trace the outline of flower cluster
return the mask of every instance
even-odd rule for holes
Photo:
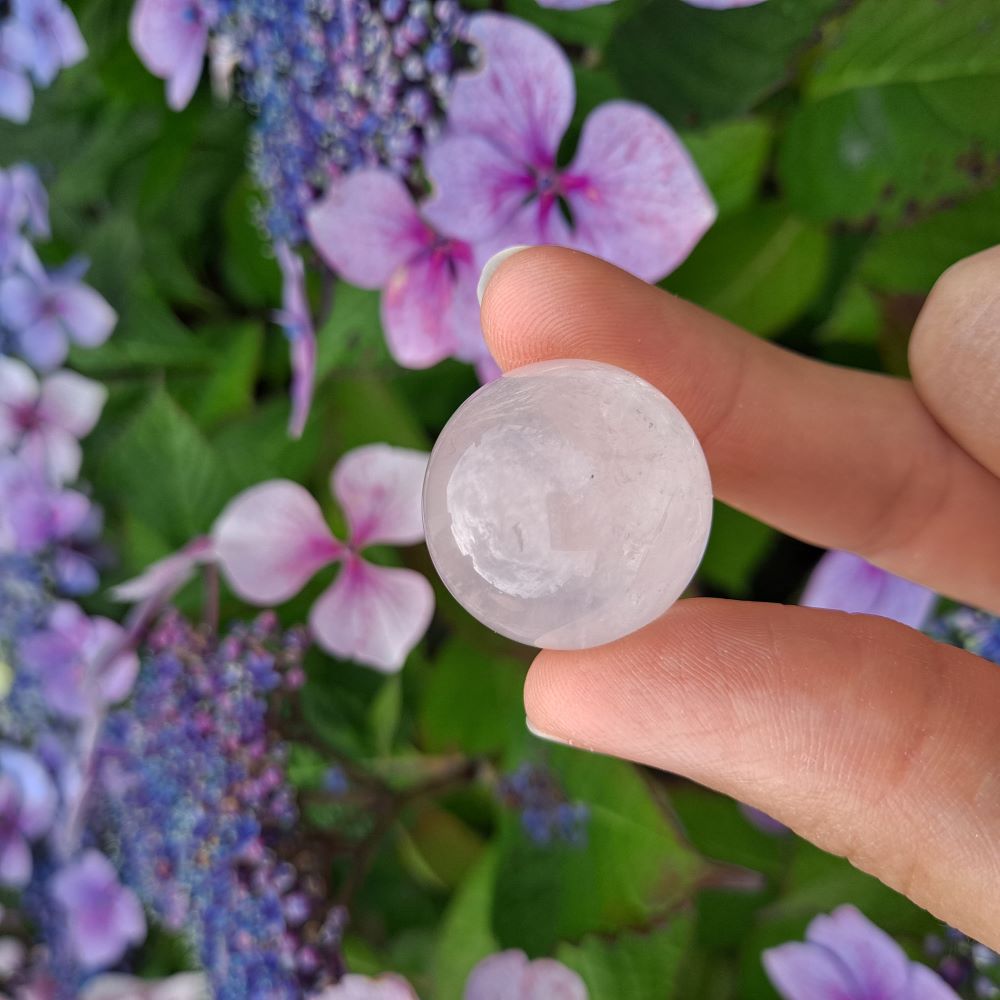
[[[302,684],[303,632],[280,633],[273,615],[263,615],[250,625],[238,625],[221,639],[168,614],[149,638],[143,668],[130,705],[109,717],[101,747],[102,796],[109,833],[116,835],[122,874],[161,924],[185,935],[206,971],[217,1000],[258,995],[294,998],[333,982],[342,972],[339,943],[343,915],[326,902],[328,894],[322,873],[285,860],[297,851],[297,810],[284,770],[284,748],[271,732],[268,695]]]
[[[573,845],[580,845],[586,840],[589,811],[585,803],[568,801],[558,782],[547,768],[531,763],[524,763],[513,772],[503,777],[498,784],[497,792],[502,804],[519,813],[524,831],[533,842],[542,846],[558,841]]]
[[[937,637],[954,645],[983,657],[1000,665],[1000,618],[981,611],[968,608],[959,608],[945,615],[935,624],[934,632]]]
[[[87,53],[86,45],[71,11],[61,0],[5,0],[0,6],[0,117],[22,124],[30,119],[34,98],[33,87],[48,87],[60,70],[79,63]]]
[[[940,976],[963,996],[967,996],[976,1000],[989,1000],[1000,997],[1000,955],[985,946],[974,941],[953,928],[944,927],[939,934],[928,935],[924,943],[924,951],[930,961],[935,965]]]

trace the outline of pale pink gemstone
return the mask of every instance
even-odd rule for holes
[[[708,467],[696,436],[677,408],[655,388],[630,372],[591,361],[561,360],[522,367],[482,387],[460,407],[443,430],[431,454],[424,485],[424,524],[430,553],[443,582],[462,605],[491,629],[518,641],[545,648],[574,649],[601,645],[637,630],[663,614],[688,585],[703,555],[711,523],[712,493]]]

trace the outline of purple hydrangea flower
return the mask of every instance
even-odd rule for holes
[[[72,490],[55,488],[47,482],[41,470],[35,469],[15,456],[0,457],[0,552],[34,555],[54,545],[70,542],[76,534],[85,528],[91,515],[91,504],[84,495]]]
[[[555,157],[573,114],[575,94],[572,66],[561,48],[541,30],[514,18],[485,12],[470,19],[468,38],[479,50],[477,71],[458,75],[448,101],[448,133],[429,147],[424,161],[435,191],[423,212],[441,231],[482,246],[484,254],[512,245],[557,244],[576,248],[608,260],[646,280],[659,280],[681,263],[715,219],[716,207],[687,151],[667,123],[645,107],[625,101],[610,101],[597,108],[585,121],[574,161],[563,169]]]
[[[434,604],[433,590],[425,577],[413,570],[373,565],[359,555],[371,544],[413,544],[422,540],[421,489],[427,454],[380,444],[357,448],[342,457],[332,472],[331,487],[348,519],[349,535],[346,544],[333,537],[320,507],[304,487],[286,480],[269,481],[248,489],[232,500],[216,521],[213,531],[216,555],[231,586],[244,599],[263,607],[290,599],[321,568],[337,561],[344,563],[335,581],[316,599],[309,616],[310,628],[319,644],[334,655],[389,672],[397,672],[429,624]]]
[[[117,314],[99,294],[80,280],[75,267],[51,273],[44,269],[31,249],[24,246],[15,272],[0,279],[0,323],[6,326],[14,336],[17,352],[38,369],[49,370],[61,364],[66,358],[70,341],[86,347],[98,346],[106,341],[117,321]]]
[[[30,843],[47,833],[55,816],[58,800],[56,788],[45,766],[35,757],[21,749],[9,745],[0,747],[0,884],[13,888],[23,888],[31,878],[33,867]]]
[[[35,170],[25,164],[17,164],[6,170],[0,169],[0,277],[21,258],[25,234],[36,239],[49,237],[48,198]],[[4,88],[3,77],[3,45],[4,29],[0,27],[0,114],[3,113]]]
[[[141,943],[146,937],[146,922],[142,908],[134,892],[121,884],[114,866],[98,851],[90,849],[77,860],[58,871],[51,880],[51,896],[64,912],[70,946],[76,959],[84,969],[104,969],[116,963],[130,947]]]
[[[957,994],[940,978],[926,966],[911,961],[899,945],[852,906],[842,906],[829,915],[818,916],[808,926],[805,943],[788,943],[764,952],[763,963],[769,977],[784,1000],[949,1000],[958,1000]]]
[[[507,806],[520,814],[522,828],[531,840],[542,847],[557,841],[579,846],[586,840],[589,810],[585,803],[569,801],[553,774],[546,768],[530,763],[526,763],[501,779],[497,789],[500,800]]]
[[[803,606],[877,615],[893,619],[918,629],[926,625],[937,603],[937,595],[928,589],[875,567],[857,555],[843,551],[830,551],[823,556],[810,577],[800,601]]]
[[[132,12],[129,28],[132,45],[142,61],[153,74],[166,80],[168,105],[175,110],[180,110],[188,104],[197,87],[208,46],[209,32],[214,20],[213,10],[199,0],[139,0]]]
[[[74,480],[78,476],[82,455],[78,439],[87,435],[96,424],[107,396],[107,390],[100,384],[71,371],[59,371],[39,381],[28,366],[14,358],[0,357],[0,450],[15,450],[24,460],[45,471],[50,481],[57,485]]]
[[[585,984],[578,974],[554,959],[544,958],[531,961],[520,950],[508,950],[485,958],[473,969],[465,985],[464,1000],[588,1000],[588,992]]]
[[[26,31],[28,44],[25,60],[37,84],[44,87],[50,84],[60,70],[78,64],[87,54],[87,48],[71,10],[59,0],[12,0],[13,17]]]
[[[11,19],[0,23],[0,117],[22,124],[30,119],[33,103],[33,94],[27,61],[27,52],[32,40],[23,26]],[[4,256],[0,251],[0,264]],[[0,230],[0,241],[4,236]]]
[[[444,236],[422,217],[404,183],[387,170],[372,169],[355,172],[332,186],[325,199],[308,212],[308,227],[312,241],[327,263],[347,280],[363,288],[381,289],[382,324],[391,353],[398,363],[409,368],[425,368],[451,355],[472,362],[484,361],[487,355],[480,328],[476,284],[483,261],[478,259],[469,243]]]
[[[79,720],[98,715],[108,706],[123,700],[130,693],[138,671],[138,657],[127,645],[124,629],[107,618],[86,616],[76,604],[63,601],[55,604],[49,614],[47,627],[23,639],[17,647],[22,668],[34,672],[50,710],[66,718]]]

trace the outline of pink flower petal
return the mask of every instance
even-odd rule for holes
[[[772,984],[784,1000],[817,1000],[821,998],[842,998],[846,1000],[857,995],[855,991],[855,984],[848,970],[833,954],[815,946],[798,942],[790,942],[762,952],[762,963]]]
[[[22,409],[34,406],[40,391],[38,381],[32,370],[24,363],[16,359],[0,355],[0,449],[12,450],[22,436],[23,428],[17,417]]]
[[[328,987],[318,993],[311,996],[308,1000],[417,1000],[417,996],[408,982],[400,976],[391,973],[372,978],[355,974],[345,975],[336,985]]]
[[[482,13],[470,18],[467,37],[478,49],[482,64],[473,72],[460,75],[455,81],[448,105],[448,123],[454,134],[475,133],[482,135],[519,162],[536,166],[550,165],[572,117],[575,103],[575,88],[571,64],[563,51],[545,32],[519,19],[500,14]]]
[[[201,973],[181,973],[162,980],[148,980],[117,973],[107,973],[90,980],[80,993],[80,1000],[210,1000],[211,995],[205,975]]]
[[[13,69],[0,66],[0,117],[14,122],[18,124],[25,124],[30,118],[33,105],[33,91],[30,81],[26,75]]]
[[[195,539],[182,549],[152,564],[139,576],[120,584],[111,590],[112,599],[125,603],[136,603],[151,600],[161,603],[168,601],[192,576],[197,565],[215,560],[212,538],[205,536]]]
[[[433,187],[433,194],[422,206],[423,215],[439,230],[464,240],[479,241],[490,237],[507,227],[534,190],[535,183],[528,168],[485,137],[473,134],[449,134],[429,147],[425,155],[425,166]]]
[[[22,447],[22,453],[39,468],[44,468],[48,479],[54,484],[59,485],[74,481],[78,476],[82,459],[82,450],[76,436],[59,427],[50,426],[40,428],[25,435]]]
[[[765,0],[684,0],[690,5],[707,9],[720,10],[752,6],[762,3]]]
[[[556,960],[547,958],[543,958],[532,961],[522,975],[522,1000],[588,1000],[588,991],[581,977],[575,972]]]
[[[680,265],[716,218],[715,204],[689,154],[665,121],[645,107],[621,100],[602,104],[585,121],[575,161],[566,173],[567,183],[579,185],[568,196],[575,226],[574,239],[576,247],[606,260],[646,280],[657,281]]]
[[[428,453],[381,444],[358,447],[344,455],[335,466],[331,478],[331,489],[341,505],[350,527],[350,542],[355,551],[373,543],[414,544],[423,539],[422,510],[422,486],[428,460]]]
[[[304,262],[286,243],[282,242],[276,246],[276,254],[283,277],[283,306],[276,318],[281,323],[290,342],[292,377],[291,399],[292,403],[289,425],[289,435],[296,439],[301,437],[310,412],[314,389],[316,357],[316,338],[307,296]]]
[[[46,422],[69,432],[76,438],[82,438],[91,432],[98,421],[107,397],[107,390],[102,384],[71,371],[60,371],[46,377],[42,384],[39,405],[39,416]]]
[[[561,9],[570,10],[587,8],[593,6],[604,5],[615,1],[613,0],[538,0],[540,6],[556,9]]]
[[[528,965],[528,959],[524,952],[517,950],[507,950],[490,956],[477,963],[465,984],[464,1000],[521,1000],[520,990],[522,977]]]
[[[96,347],[105,342],[110,335],[117,321],[117,314],[101,295],[88,286],[80,282],[72,282],[58,290],[58,299],[61,315],[73,341],[85,347]]]
[[[366,169],[355,172],[332,184],[326,196],[307,212],[307,226],[312,242],[327,264],[352,284],[369,289],[382,288],[396,269],[429,243],[433,235],[421,219],[405,186],[394,174],[382,169]]]
[[[432,587],[421,574],[411,570],[374,566],[354,556],[347,561],[334,583],[319,596],[310,613],[309,624],[318,644],[336,657],[364,664],[386,673],[396,672],[402,667],[408,654],[424,634],[433,614],[434,600]]]
[[[475,296],[475,284],[478,272],[470,249],[466,244],[453,242],[442,249],[423,253],[395,271],[383,292],[381,303],[382,322],[390,352],[399,365],[410,368],[426,368],[450,356],[468,353],[471,345],[482,341],[478,302]]]
[[[238,595],[251,603],[265,605],[282,602],[295,595],[320,568],[337,559],[342,554],[342,546],[333,536],[316,501],[301,485],[285,480],[275,480],[260,484],[245,491],[231,501],[217,519],[212,531],[216,554],[229,583]]]
[[[208,24],[205,12],[190,0],[138,0],[130,20],[130,37],[133,46],[142,61],[153,74],[167,80],[168,105],[177,111],[187,105],[193,95],[200,77],[208,43]]]

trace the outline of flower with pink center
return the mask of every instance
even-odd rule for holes
[[[333,184],[325,197],[311,209],[306,220],[312,242],[326,262],[346,280],[362,288],[382,289],[381,306],[382,322],[391,354],[398,363],[408,368],[425,368],[451,356],[478,364],[488,358],[480,327],[476,285],[481,263],[469,242],[450,237],[432,224],[433,218],[421,213],[403,182],[388,170],[373,168],[356,171]]]
[[[47,273],[29,246],[24,245],[15,271],[0,280],[0,322],[7,326],[15,337],[18,352],[39,370],[50,370],[65,361],[70,340],[84,347],[97,347],[108,339],[117,321],[117,314],[99,294],[80,280],[76,268],[65,268],[58,272]]]
[[[286,480],[269,481],[248,489],[232,500],[216,521],[212,533],[216,555],[226,578],[239,596],[256,605],[270,605],[290,599],[319,569],[336,562],[342,563],[337,579],[315,600],[308,622],[318,644],[336,657],[354,660],[385,672],[397,671],[428,626],[434,607],[433,589],[423,575],[408,569],[377,566],[361,558],[362,549],[372,544],[414,544],[422,540],[421,491],[427,457],[425,453],[378,444],[360,447],[346,454],[334,468],[330,485],[345,514],[350,532],[346,544],[334,537],[317,502],[303,486]]]
[[[792,942],[764,951],[763,962],[767,974],[783,1000],[958,1000],[958,995],[939,977],[927,967],[911,961],[898,943],[852,906],[841,906],[830,914],[816,917],[808,926],[805,943]]]
[[[716,217],[715,205],[689,154],[665,121],[645,107],[626,101],[610,101],[597,108],[585,121],[574,160],[567,168],[557,164],[557,150],[573,115],[575,94],[572,66],[561,48],[542,31],[520,20],[486,12],[470,19],[468,35],[480,54],[477,70],[457,76],[448,105],[448,131],[429,148],[424,161],[435,191],[423,212],[440,230],[473,243],[484,253],[519,244],[556,244],[587,251],[650,281],[659,280],[683,261]]]
[[[138,0],[133,10],[129,27],[130,39],[134,49],[150,72],[166,81],[167,103],[173,110],[180,110],[190,102],[199,82],[207,49],[212,18],[206,5],[197,0]]]
[[[84,969],[91,970],[106,968],[121,959],[129,947],[140,944],[146,937],[146,922],[142,908],[134,892],[121,884],[116,871],[108,859],[98,851],[92,849],[83,853],[81,857],[55,874],[50,883],[51,896],[62,910],[66,921],[68,943],[76,959]]]
[[[465,985],[464,1000],[588,1000],[588,990],[579,975],[556,960],[545,958],[529,961],[524,952],[517,950],[509,950],[486,957],[473,969]]]
[[[46,377],[40,382],[28,366],[14,358],[0,357],[0,449],[16,452],[28,461],[45,471],[50,481],[57,485],[77,479],[82,458],[79,440],[89,434],[97,422],[107,396],[105,386],[71,371],[60,371]]]
[[[81,720],[99,714],[108,706],[123,700],[131,691],[138,673],[139,661],[135,652],[128,647],[124,630],[117,624],[103,617],[89,617],[73,602],[57,602],[50,611],[47,626],[26,636],[18,645],[18,658],[22,667],[33,672],[37,678],[44,698],[52,711],[68,719]]]
[[[316,339],[306,291],[304,261],[285,243],[279,243],[276,248],[276,255],[283,278],[283,306],[274,318],[283,328],[290,344],[292,375],[291,397],[292,405],[288,431],[293,438],[301,437],[310,411],[313,393],[316,361]]]
[[[937,595],[931,590],[876,567],[861,557],[847,551],[829,551],[820,560],[810,577],[800,601],[802,606],[876,615],[889,618],[918,629],[926,625],[937,603]]]

